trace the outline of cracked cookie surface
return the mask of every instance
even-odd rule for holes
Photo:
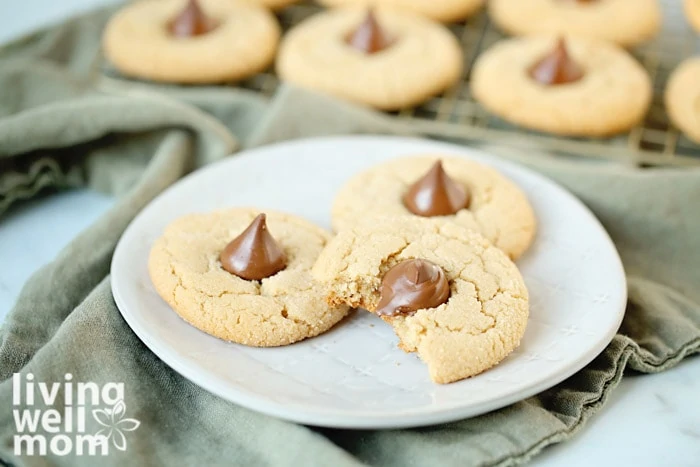
[[[435,308],[419,310],[411,316],[381,317],[392,325],[400,341],[400,347],[407,352],[416,352],[427,365],[432,380],[438,383],[448,383],[478,374],[497,364],[517,347],[525,331],[529,312],[528,291],[516,266],[502,251],[494,247],[482,236],[457,224],[413,217],[402,216],[383,218],[344,230],[331,240],[319,257],[313,269],[314,278],[330,287],[328,303],[337,304],[342,303],[374,311],[379,301],[381,280],[386,272],[400,262],[409,259],[425,259],[442,267],[449,282],[451,294],[447,302]]]
[[[229,242],[243,231],[260,212],[254,209],[238,208],[204,214],[191,214],[178,219],[169,225],[152,247],[149,260],[149,273],[154,286],[161,297],[188,323],[209,334],[222,339],[252,346],[275,346],[286,345],[325,332],[344,317],[350,309],[344,305],[329,306],[326,302],[327,287],[313,280],[310,269],[331,236],[328,232],[298,217],[266,210],[269,231],[281,246],[287,256],[287,267],[278,273],[259,281],[244,280],[224,270],[219,261],[219,253]]]
[[[525,195],[516,185],[494,169],[464,158],[434,155],[423,155],[398,158],[371,168],[354,176],[341,188],[334,201],[332,209],[332,225],[335,230],[339,231],[378,216],[413,215],[403,204],[402,197],[412,184],[426,173],[437,160],[441,160],[448,175],[456,182],[461,184],[470,192],[471,200],[468,209],[462,209],[454,215],[434,217],[430,219],[456,223],[479,232],[514,259],[518,257],[531,245],[536,229],[536,223],[533,211]]]

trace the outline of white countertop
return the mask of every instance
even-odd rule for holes
[[[641,466],[700,467],[700,358],[694,357],[687,360],[674,369],[655,375],[628,375],[612,394],[606,406],[569,442],[549,448],[531,464],[540,467],[552,467],[564,465],[568,467],[613,466]],[[0,322],[11,309],[24,283],[34,271],[49,261],[79,232],[95,220],[114,203],[111,198],[85,190],[78,190],[23,204],[0,219],[0,275]],[[25,0],[21,2],[0,1],[0,18],[8,18],[12,14],[12,22],[1,21],[0,43],[41,26],[100,4],[113,3],[118,0]]]

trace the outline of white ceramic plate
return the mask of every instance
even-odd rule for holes
[[[626,303],[626,285],[622,264],[612,242],[598,221],[575,197],[547,179],[524,168],[463,147],[423,140],[383,137],[340,137],[304,140],[269,146],[242,153],[189,175],[157,198],[132,222],[119,243],[112,264],[112,288],[117,305],[129,326],[156,355],[185,377],[217,395],[248,408],[293,421],[319,426],[357,428],[395,428],[434,424],[473,416],[504,406],[547,389],[581,369],[605,348],[619,327]],[[476,377],[447,385],[433,384],[419,359],[396,348],[397,340],[388,324],[361,309],[322,336],[285,347],[262,349],[222,342],[186,324],[156,294],[147,275],[147,260],[150,247],[169,222],[184,214],[234,206],[253,206],[292,212],[328,228],[332,200],[339,186],[353,174],[392,157],[421,153],[456,154],[492,165],[522,187],[533,205],[539,224],[535,244],[518,262],[532,297],[530,321],[521,346],[500,365]]]

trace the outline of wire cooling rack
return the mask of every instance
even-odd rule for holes
[[[429,136],[469,142],[477,141],[519,146],[531,146],[563,154],[615,159],[634,164],[665,165],[689,165],[700,164],[700,147],[683,136],[670,124],[664,108],[663,93],[668,76],[678,63],[695,52],[697,42],[695,34],[684,21],[681,1],[667,0],[663,2],[664,12],[664,26],[658,39],[632,52],[648,71],[654,84],[654,99],[646,119],[626,134],[612,138],[566,138],[523,129],[509,124],[485,111],[472,97],[469,88],[470,73],[475,60],[481,52],[504,37],[493,25],[484,11],[466,23],[449,27],[463,45],[465,68],[460,81],[441,96],[432,99],[419,107],[402,111],[396,114],[397,118],[410,120],[417,131]],[[318,6],[305,3],[287,8],[280,15],[282,26],[287,29],[320,10]],[[243,86],[271,94],[279,84],[274,74],[264,73],[246,82]]]
[[[410,122],[412,129],[427,136],[461,142],[476,142],[537,148],[560,154],[616,160],[622,162],[637,165],[667,166],[700,165],[700,146],[688,140],[670,123],[664,108],[663,93],[669,75],[682,60],[693,55],[698,49],[698,37],[687,24],[683,15],[682,2],[678,0],[663,0],[664,22],[662,30],[656,40],[636,49],[632,52],[649,73],[654,87],[654,99],[645,120],[627,133],[611,138],[573,138],[557,136],[516,127],[485,111],[472,97],[469,88],[471,69],[479,54],[504,37],[489,20],[484,11],[463,24],[451,24],[450,28],[463,46],[465,68],[459,82],[440,96],[433,98],[420,106],[395,113],[396,118]],[[287,8],[278,14],[284,31],[322,9],[311,3],[304,2]],[[237,85],[272,95],[280,82],[272,72],[265,72]]]

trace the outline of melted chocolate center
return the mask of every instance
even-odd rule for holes
[[[422,259],[414,259],[401,262],[389,270],[385,275],[381,283],[380,298],[376,313],[381,316],[411,315],[417,310],[434,308],[446,302],[450,295],[449,283],[442,268],[432,262]]]

